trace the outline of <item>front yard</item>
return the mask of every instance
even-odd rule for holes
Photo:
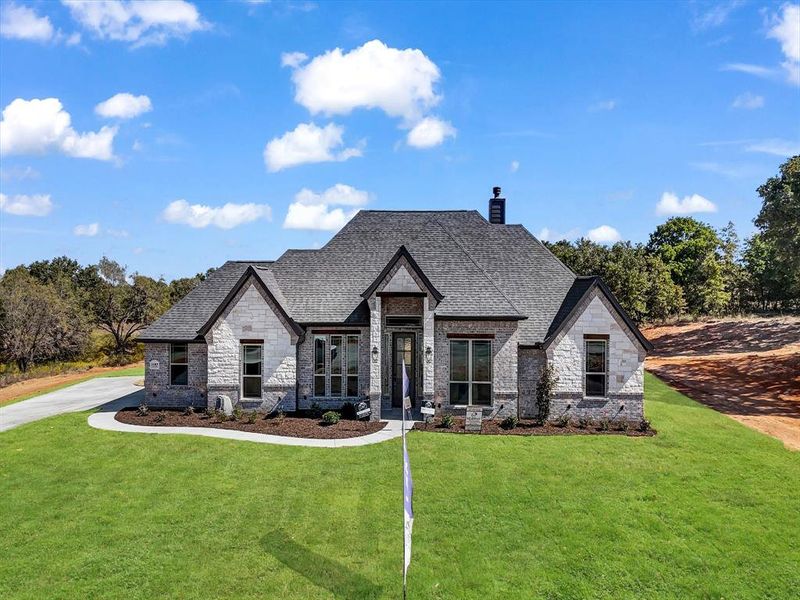
[[[646,412],[658,434],[654,437],[598,436],[539,437],[446,435],[414,431],[408,439],[415,484],[414,554],[409,574],[409,598],[790,598],[800,589],[800,454],[787,451],[782,444],[690,400],[648,375]],[[349,449],[295,448],[200,438],[105,432],[89,428],[84,413],[55,417],[0,434],[0,598],[94,597],[398,598],[400,593],[402,550],[401,441]]]

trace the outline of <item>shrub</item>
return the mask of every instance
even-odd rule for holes
[[[188,406],[184,408],[183,413],[184,416],[189,416],[193,415],[195,411],[193,407],[192,406]]]
[[[500,427],[506,430],[510,430],[516,428],[520,420],[515,416],[511,415],[504,418],[501,422]]]
[[[356,409],[355,405],[351,402],[345,402],[342,406],[341,410],[341,414],[342,418],[349,420],[356,420]]]
[[[587,417],[583,416],[585,417],[580,417],[577,421],[577,427],[580,429],[587,429],[591,424],[591,420]]]
[[[248,424],[253,424],[256,422],[258,414],[256,410],[248,412],[246,419]]]
[[[143,404],[140,404],[137,410],[137,414],[142,417],[147,416],[149,413],[149,408],[145,403],[141,403]]]
[[[554,421],[555,425],[560,428],[564,428],[568,426],[569,422],[569,417],[565,416],[567,415],[563,415]]]
[[[232,421],[238,421],[242,418],[243,414],[243,411],[241,407],[238,406],[233,409],[230,419]]]
[[[547,364],[542,367],[536,389],[536,402],[538,410],[538,420],[545,422],[549,415],[550,402],[553,390],[558,380],[554,366]]]
[[[317,402],[312,402],[310,409],[311,416],[314,418],[320,418],[323,412],[321,407],[319,403]]]
[[[277,419],[281,420],[285,418],[286,414],[281,408],[277,413],[276,416]]]
[[[339,413],[335,411],[327,411],[322,416],[322,420],[325,425],[333,425],[339,422],[341,417]]]
[[[158,423],[164,422],[166,418],[166,414],[162,411],[162,412],[157,413],[154,418],[154,421]]]
[[[214,416],[215,422],[221,423],[227,420],[227,416],[225,415],[224,411],[220,410],[216,410],[218,411],[215,411]]]
[[[608,418],[602,418],[598,423],[598,430],[603,431],[609,431],[610,427],[610,422]]]
[[[651,428],[651,424],[649,420],[645,418],[644,418],[638,423],[638,428],[640,432],[646,432],[650,430]]]
[[[442,416],[440,424],[441,423],[442,428],[451,429],[454,425],[455,422],[453,416],[450,414],[446,414]]]

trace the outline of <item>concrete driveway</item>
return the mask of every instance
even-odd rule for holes
[[[26,423],[64,413],[88,410],[116,400],[120,401],[120,406],[139,403],[143,397],[143,388],[134,385],[135,380],[142,380],[139,375],[129,377],[100,377],[4,407],[0,407],[0,431],[5,431]]]

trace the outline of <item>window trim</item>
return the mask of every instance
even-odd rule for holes
[[[447,390],[449,406],[459,407],[476,406],[490,406],[494,405],[493,392],[493,338],[479,337],[472,337],[453,336],[448,339],[448,385]],[[473,342],[487,343],[489,347],[489,375],[490,379],[486,381],[473,380]],[[467,342],[467,379],[463,381],[455,381],[451,379],[452,369],[452,342]],[[472,388],[473,384],[481,384],[490,386],[490,400],[489,404],[474,404],[472,400]],[[458,404],[451,402],[451,397],[450,388],[453,383],[460,384],[467,384],[467,404]]]
[[[261,400],[263,397],[264,353],[264,343],[253,343],[249,342],[240,344],[241,349],[240,372],[241,372],[240,391],[240,398],[243,400]],[[260,363],[259,375],[246,375],[244,370],[246,351],[247,347],[258,347],[260,350]],[[259,386],[260,396],[245,396],[245,389],[244,382],[245,378],[256,378],[257,376],[260,382]]]
[[[587,334],[584,338],[583,382],[583,393],[585,398],[605,398],[608,396],[609,368],[609,341],[608,337],[602,337],[598,335]],[[599,343],[603,345],[603,352],[604,360],[603,371],[588,371],[588,359],[589,355],[588,348],[588,343]],[[603,392],[601,395],[590,395],[588,392],[588,375],[602,375],[604,379]]]
[[[186,387],[189,385],[189,343],[170,343],[169,348],[169,386]],[[187,379],[185,384],[180,384],[174,383],[174,379],[172,373],[173,365],[186,366],[186,375]],[[176,346],[184,346],[185,350],[186,362],[181,363],[173,362],[173,348]]]
[[[329,359],[327,355],[329,343],[327,335],[323,335],[315,334],[313,338],[312,357],[312,397],[317,398],[323,398],[327,397],[330,366]],[[321,374],[317,373],[317,342],[322,340],[323,371]],[[322,393],[319,394],[317,388],[317,377],[323,377]]]

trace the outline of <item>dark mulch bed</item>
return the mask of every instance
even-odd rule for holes
[[[119,422],[136,425],[183,427],[200,427],[226,429],[302,438],[341,439],[362,436],[376,432],[384,428],[387,423],[370,421],[340,420],[336,425],[323,425],[319,419],[308,417],[281,417],[273,416],[266,418],[260,413],[254,423],[249,423],[246,414],[237,420],[220,421],[216,416],[210,416],[202,412],[187,415],[181,410],[152,410],[145,416],[140,416],[135,408],[119,411],[115,417]]]
[[[454,417],[454,425],[450,428],[446,428],[441,425],[441,421],[438,417],[432,423],[415,423],[414,430],[437,432],[487,435],[516,435],[529,436],[538,435],[542,436],[553,435],[623,435],[637,437],[655,436],[656,431],[649,427],[646,431],[641,431],[632,425],[627,431],[621,430],[617,424],[611,424],[608,430],[602,430],[598,424],[592,424],[582,429],[573,423],[562,427],[552,424],[540,425],[531,420],[521,420],[515,428],[507,430],[502,428],[499,420],[483,420],[481,432],[465,431],[465,419],[461,417]]]

